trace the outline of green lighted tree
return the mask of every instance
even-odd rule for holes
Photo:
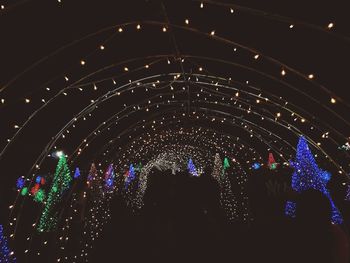
[[[50,190],[37,228],[39,232],[47,232],[53,230],[56,226],[58,214],[57,207],[60,202],[62,197],[64,193],[69,187],[71,180],[72,180],[65,156],[63,154],[59,160]]]

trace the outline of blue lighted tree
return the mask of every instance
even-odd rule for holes
[[[125,181],[125,189],[127,189],[130,183],[136,178],[134,166],[131,164],[130,163],[129,171]]]
[[[193,175],[194,176],[198,177],[199,176],[197,172],[196,168],[191,158],[190,158],[188,163],[188,167],[187,167],[189,171],[189,173]]]
[[[114,183],[115,173],[113,168],[113,164],[110,164],[105,174],[105,188],[107,192],[109,192],[113,191],[114,187]]]
[[[297,147],[296,158],[291,164],[294,169],[291,185],[294,190],[299,193],[309,189],[314,189],[319,191],[323,193],[330,201],[332,208],[332,222],[337,224],[341,224],[343,220],[339,211],[335,205],[326,186],[331,177],[330,173],[324,171],[319,168],[309,147],[305,138],[301,136],[298,143]],[[296,202],[287,201],[286,208],[285,212],[287,216],[295,217],[296,207]]]
[[[0,223],[0,262],[3,263],[11,263],[16,261],[9,249],[7,239],[4,233],[4,230],[2,225]]]
[[[350,201],[350,186],[349,184],[347,191],[346,192],[345,201]]]
[[[75,179],[79,178],[81,174],[80,171],[79,167],[76,167],[74,174],[74,179]]]

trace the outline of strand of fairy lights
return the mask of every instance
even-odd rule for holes
[[[332,100],[333,100],[333,99],[332,98]]]

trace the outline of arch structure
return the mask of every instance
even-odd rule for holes
[[[114,195],[122,196],[131,210],[137,213],[142,210],[149,175],[154,168],[163,171],[170,170],[175,174],[180,171],[189,171],[195,178],[207,173],[214,178],[220,190],[221,204],[230,222],[248,223],[252,220],[246,187],[249,176],[257,166],[267,167],[267,154],[272,153],[280,168],[289,167],[296,154],[296,145],[301,135],[306,139],[318,165],[331,173],[335,192],[342,193],[349,183],[350,159],[349,136],[350,132],[349,103],[338,94],[339,90],[322,84],[322,77],[315,72],[306,72],[304,65],[314,64],[301,54],[299,64],[274,53],[276,47],[266,50],[267,40],[257,36],[256,32],[267,34],[282,43],[288,43],[299,36],[309,36],[311,42],[321,38],[335,46],[349,48],[349,38],[327,28],[237,5],[204,0],[183,1],[140,1],[140,12],[133,13],[130,6],[128,15],[110,20],[108,26],[101,26],[55,50],[9,80],[0,89],[0,118],[7,124],[0,137],[0,165],[12,184],[22,177],[23,183],[18,189],[9,209],[8,231],[17,258],[25,262],[50,255],[57,262],[82,262],[88,260],[88,252],[110,218],[109,203]],[[61,170],[54,168],[57,163],[57,152],[64,156],[72,178],[67,189],[58,194],[52,188],[57,176],[63,176]],[[50,192],[54,202],[56,225],[54,230],[41,233],[36,230],[49,201]],[[32,1],[17,1],[12,5],[4,7],[7,16],[36,3]],[[73,239],[79,225],[84,241]],[[242,25],[247,18],[251,23],[243,32],[238,25]],[[46,195],[41,199],[36,196],[40,189]],[[25,153],[25,158],[18,159],[21,152]],[[188,10],[179,15],[178,10]]]

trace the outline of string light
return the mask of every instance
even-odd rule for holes
[[[330,22],[332,23],[329,23],[327,27],[328,29],[332,29],[334,27],[334,23]]]

